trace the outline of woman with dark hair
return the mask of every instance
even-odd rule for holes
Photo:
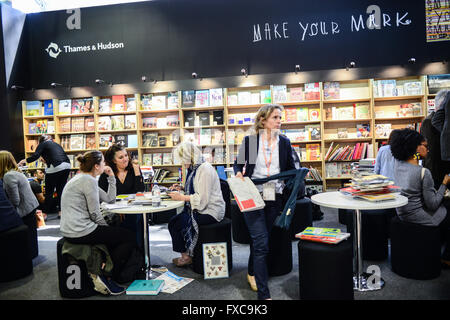
[[[130,157],[126,149],[119,144],[113,144],[105,153],[105,162],[112,170],[114,174],[116,182],[116,195],[127,194],[134,194],[138,192],[143,192],[145,188],[141,171],[137,161],[130,161]],[[120,226],[128,229],[134,232],[136,236],[136,241],[140,249],[143,249],[142,220],[142,216],[137,214],[135,215],[124,215],[123,219]],[[104,173],[100,175],[98,183],[99,187],[105,191],[108,191],[108,176]]]
[[[111,168],[105,166],[103,154],[99,151],[88,151],[84,155],[80,155],[76,158],[80,163],[80,172],[71,179],[66,185],[62,194],[61,205],[62,212],[60,228],[61,233],[70,243],[77,244],[87,244],[91,245],[104,244],[107,248],[113,263],[112,279],[119,279],[121,272],[125,266],[135,245],[133,235],[130,231],[123,228],[110,226],[106,223],[100,210],[99,194],[105,192],[98,188],[96,177],[105,172],[108,176],[109,187],[107,194],[115,194],[115,180]],[[96,290],[102,293],[119,294],[125,291],[111,280],[100,274],[101,275],[91,275]]]
[[[445,175],[438,190],[435,189],[433,179],[430,170],[422,167],[418,164],[419,158],[426,158],[428,151],[428,147],[427,142],[423,136],[416,131],[409,129],[396,130],[396,132],[391,138],[391,151],[396,161],[394,166],[395,184],[401,187],[401,193],[408,198],[408,204],[402,207],[396,209],[399,218],[404,221],[431,226],[439,226],[446,239],[446,245],[442,257],[442,261],[450,266],[450,216],[448,212],[450,205],[444,202],[444,194],[447,189],[450,182],[450,175]]]
[[[34,153],[29,157],[20,161],[17,165],[22,166],[28,163],[36,161],[41,157],[43,158],[47,166],[45,169],[45,195],[44,212],[49,213],[54,211],[57,206],[60,216],[61,197],[62,191],[67,181],[71,167],[70,161],[62,147],[58,143],[54,142],[50,135],[44,134],[40,136],[38,141],[39,143]],[[56,189],[56,200],[52,197]]]

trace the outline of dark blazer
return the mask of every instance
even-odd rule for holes
[[[243,141],[239,149],[238,155],[233,165],[233,167],[235,174],[238,172],[243,172],[245,166],[245,171],[244,176],[251,177],[253,173],[255,166],[258,152],[259,148],[259,134],[255,135],[246,136]],[[279,153],[280,173],[288,170],[295,169],[294,160],[292,156],[292,147],[289,139],[283,135],[279,134]]]
[[[45,160],[48,168],[50,165],[57,166],[64,162],[70,163],[70,161],[66,154],[64,150],[60,145],[55,142],[51,140],[46,140],[48,141],[41,142],[37,147],[35,152],[31,156],[26,159],[26,162],[29,163],[35,161],[41,157]]]
[[[439,131],[440,135],[441,155],[441,159],[445,161],[450,161],[450,94],[447,94],[444,101],[443,100],[442,105],[434,114],[431,121],[433,126]]]
[[[3,187],[3,180],[0,179],[0,232],[8,230],[23,224],[23,222],[16,210],[8,199]]]

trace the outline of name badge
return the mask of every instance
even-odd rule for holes
[[[268,183],[263,184],[263,200],[268,201],[275,201],[275,183],[271,182],[266,182]]]

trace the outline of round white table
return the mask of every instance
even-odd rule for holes
[[[354,290],[361,291],[368,291],[381,289],[384,285],[384,280],[381,278],[378,286],[368,285],[367,281],[368,275],[363,272],[361,236],[361,210],[377,210],[395,208],[403,206],[408,203],[408,199],[400,194],[396,194],[396,198],[393,200],[389,200],[374,202],[361,199],[357,199],[345,196],[337,191],[316,194],[311,197],[311,201],[315,204],[326,207],[341,209],[346,209],[355,210],[354,219],[354,239]]]
[[[143,222],[144,251],[145,257],[146,280],[152,279],[152,274],[150,260],[150,250],[148,229],[147,220],[147,214],[160,212],[167,211],[179,208],[184,206],[184,201],[162,200],[161,205],[157,207],[153,207],[152,205],[130,205],[125,201],[123,201],[123,205],[119,202],[105,206],[108,211],[119,214],[142,214]]]

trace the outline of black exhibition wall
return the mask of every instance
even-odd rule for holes
[[[24,30],[27,51],[22,57],[29,66],[24,79],[14,76],[14,82],[22,82],[27,89],[49,88],[50,83],[55,82],[74,87],[95,85],[94,80],[101,79],[113,84],[139,82],[142,76],[163,81],[188,79],[194,71],[202,78],[239,76],[241,68],[246,68],[250,74],[263,74],[292,72],[297,64],[305,71],[346,68],[352,60],[358,67],[372,67],[407,64],[410,58],[415,58],[417,63],[448,60],[450,53],[450,41],[427,42],[426,23],[426,3],[434,3],[426,0],[349,0],[345,1],[327,0],[314,1],[300,0],[258,0],[160,0],[80,9],[79,13],[66,10],[27,15]]]

